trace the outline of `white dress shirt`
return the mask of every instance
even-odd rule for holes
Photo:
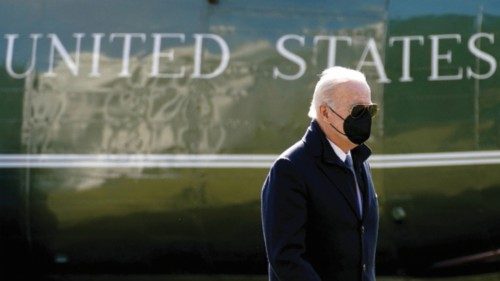
[[[349,150],[347,154],[334,143],[327,138],[329,140],[328,141],[336,154],[344,163],[348,155],[351,156],[350,151]],[[361,215],[362,213],[362,200],[361,193],[359,187],[357,183],[357,178],[356,180],[356,192],[358,201],[358,205],[360,210]]]

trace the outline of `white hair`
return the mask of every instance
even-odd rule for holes
[[[332,93],[336,86],[342,83],[350,81],[358,81],[364,83],[368,86],[365,75],[361,72],[351,69],[343,67],[338,66],[334,66],[326,69],[321,73],[320,78],[315,87],[314,93],[308,114],[309,117],[316,119],[317,117],[317,112],[320,106],[325,103],[333,107],[333,97]]]

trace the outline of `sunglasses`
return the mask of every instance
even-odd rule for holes
[[[379,106],[376,104],[362,105],[364,104],[357,104],[359,105],[354,105],[351,109],[350,114],[353,118],[357,118],[361,116],[366,112],[364,111],[368,111],[371,117],[377,116],[376,115],[379,109]]]

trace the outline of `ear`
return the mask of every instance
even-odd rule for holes
[[[318,114],[320,118],[324,121],[325,121],[329,118],[329,114],[327,106],[323,104],[324,105],[320,105]]]

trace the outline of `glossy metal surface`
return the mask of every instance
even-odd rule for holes
[[[467,79],[468,70],[478,74],[487,74],[492,65],[472,52],[468,41],[481,32],[498,38],[500,7],[495,1],[441,1],[439,5],[420,1],[220,1],[214,5],[206,1],[100,1],[69,3],[64,1],[10,2],[0,3],[0,131],[0,154],[11,154],[54,155],[125,154],[182,155],[276,155],[301,137],[310,120],[306,116],[317,75],[330,64],[361,68],[370,80],[373,101],[382,105],[369,142],[377,156],[423,153],[498,151],[500,144],[500,92],[497,72],[484,79]],[[3,265],[23,268],[29,255],[32,267],[53,272],[125,272],[262,274],[267,269],[260,225],[260,189],[268,168],[228,167],[204,167],[160,168],[141,166],[68,168],[36,167],[0,168],[0,195]],[[383,274],[433,274],[442,262],[500,249],[500,180],[499,163],[454,165],[451,157],[446,166],[378,167],[373,172],[381,209],[381,227],[377,269]],[[493,270],[499,265],[487,259],[438,270],[452,275]],[[402,42],[390,40],[399,36],[423,36],[412,41],[408,76],[404,75]],[[471,42],[493,57],[500,53],[498,45],[484,37]],[[439,76],[432,72],[432,60],[450,51],[453,59],[439,58]],[[441,39],[437,53],[433,53],[433,37],[449,34],[449,39]],[[326,35],[339,38],[335,50]],[[23,76],[34,56],[33,70]],[[32,57],[33,38],[37,38],[36,53]],[[462,79],[442,78],[459,74],[461,67]],[[61,52],[60,45],[68,52],[65,61]],[[130,35],[130,49],[126,44],[125,33]],[[10,56],[13,70],[7,70]],[[10,41],[13,53],[8,55]]]

